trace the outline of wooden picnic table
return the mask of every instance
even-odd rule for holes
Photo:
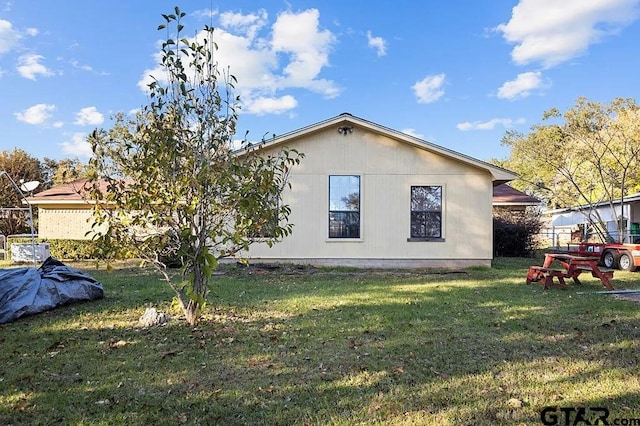
[[[587,271],[591,273],[593,277],[599,278],[603,285],[608,290],[614,290],[611,281],[614,272],[612,269],[602,268],[598,267],[599,257],[577,256],[564,253],[546,253],[544,262],[542,266],[531,266],[528,273],[526,281],[528,285],[532,282],[542,282],[545,289],[552,287],[567,288],[565,278],[571,278],[576,284],[580,284],[579,275],[583,272]],[[562,269],[556,269],[552,268],[555,263],[559,263]],[[557,278],[558,284],[554,283],[554,278]]]

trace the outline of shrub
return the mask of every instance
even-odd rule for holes
[[[534,209],[530,209],[520,212],[507,209],[495,209],[493,217],[493,252],[494,256],[510,257],[525,257],[532,256],[536,247],[536,237],[541,227],[540,216],[540,212]]]
[[[82,260],[94,258],[94,254],[96,251],[96,243],[91,240],[68,240],[56,239],[54,240],[47,240],[50,246],[51,256],[58,259],[71,260]]]

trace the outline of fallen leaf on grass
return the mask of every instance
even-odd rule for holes
[[[266,389],[265,389],[260,386],[258,388],[259,391],[262,392],[274,393],[275,388],[273,387],[275,386],[271,385]]]
[[[520,400],[516,398],[512,398],[507,401],[507,405],[512,408],[520,408],[523,406],[523,402]]]
[[[375,413],[374,412],[379,410],[382,406],[380,403],[376,403],[369,407],[368,411],[368,415],[369,414]]]

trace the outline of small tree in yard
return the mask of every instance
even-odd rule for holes
[[[534,125],[528,135],[509,131],[503,139],[503,144],[512,148],[510,158],[502,165],[517,172],[520,178],[514,187],[531,192],[547,200],[550,208],[562,208],[582,205],[589,208],[580,209],[591,228],[602,241],[614,241],[597,206],[608,205],[611,216],[617,217],[616,209],[624,204],[624,197],[640,190],[640,106],[632,99],[616,98],[608,104],[592,103],[585,98],[579,98],[575,106],[563,113],[554,108],[543,115],[544,124]],[[625,219],[621,216],[616,219],[617,242],[623,242],[625,227]]]
[[[162,47],[161,63],[166,73],[166,81],[157,77],[149,84],[150,102],[132,120],[121,114],[116,116],[114,126],[109,130],[96,130],[88,139],[93,148],[91,197],[94,202],[95,238],[100,240],[103,257],[113,259],[119,256],[134,256],[153,264],[176,294],[188,323],[195,326],[206,302],[211,276],[220,258],[240,256],[258,236],[270,246],[290,233],[293,225],[287,222],[291,209],[282,202],[282,193],[287,188],[290,169],[301,161],[302,155],[294,150],[283,150],[271,155],[263,154],[259,148],[234,151],[232,145],[240,99],[234,95],[234,77],[220,69],[214,59],[213,28],[207,27],[193,39],[181,38],[183,13],[176,6],[175,14],[163,15],[165,22],[158,29],[175,30],[175,39],[168,36]],[[167,267],[168,258],[179,259],[182,266],[178,271]]]

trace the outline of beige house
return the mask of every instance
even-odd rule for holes
[[[52,239],[84,240],[91,238],[86,234],[91,230],[92,216],[91,206],[87,201],[87,193],[85,188],[86,180],[79,179],[72,182],[56,186],[28,197],[29,203],[38,208],[38,226],[37,233],[39,238]]]
[[[489,266],[492,258],[492,204],[494,188],[516,178],[512,172],[346,113],[266,141],[260,146],[266,154],[284,147],[294,148],[306,155],[303,161],[292,170],[290,177],[292,189],[284,194],[284,202],[292,206],[290,220],[295,226],[292,234],[270,248],[257,240],[247,254],[252,262],[289,262],[309,264],[384,267],[461,267],[481,265]],[[89,206],[82,197],[82,180],[33,195],[29,200],[39,208],[39,236],[43,238],[85,238],[90,218]]]

